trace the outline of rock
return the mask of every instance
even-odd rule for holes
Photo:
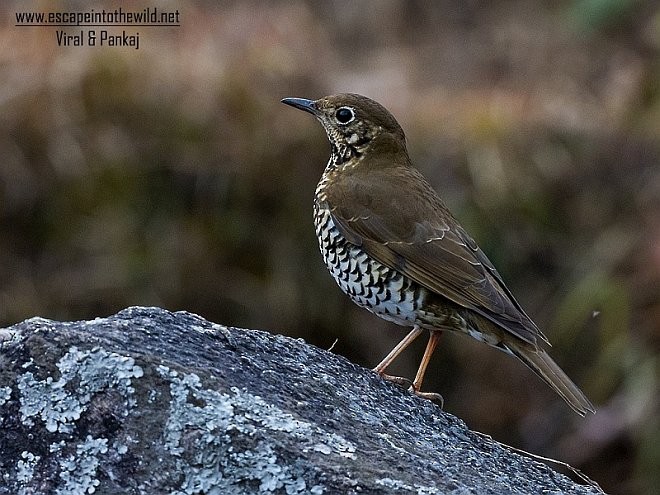
[[[504,494],[578,494],[601,493],[596,487],[580,485],[540,463],[517,454],[488,437],[469,431],[462,421],[339,356],[291,338],[213,324],[191,313],[134,307],[110,317],[83,322],[57,322],[34,317],[0,332],[0,494],[240,494],[244,493],[305,494]]]

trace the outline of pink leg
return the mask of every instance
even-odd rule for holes
[[[431,392],[422,392],[420,391],[423,379],[430,359],[438,344],[442,331],[431,331],[429,339],[423,357],[412,385],[410,388],[417,395],[423,398],[434,401],[439,402],[442,408],[444,401],[440,394]]]
[[[415,325],[408,335],[402,339],[374,369],[378,374],[383,374],[385,370],[398,356],[406,348],[424,331],[419,326]]]

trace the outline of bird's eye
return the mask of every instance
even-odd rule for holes
[[[336,112],[335,116],[338,122],[342,124],[346,124],[352,121],[356,117],[352,109],[348,107],[340,107]]]

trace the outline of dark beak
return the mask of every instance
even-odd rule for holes
[[[315,115],[317,114],[317,109],[314,101],[312,100],[301,98],[285,98],[280,101],[283,103]]]

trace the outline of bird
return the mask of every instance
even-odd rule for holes
[[[443,400],[439,394],[422,392],[421,388],[427,366],[443,332],[447,331],[467,335],[518,358],[552,388],[580,416],[595,412],[594,406],[549,355],[545,347],[550,345],[549,341],[516,300],[493,264],[460,224],[434,189],[412,163],[407,150],[405,134],[395,117],[380,103],[359,94],[341,93],[314,100],[302,98],[283,98],[282,103],[312,114],[322,125],[330,142],[331,154],[314,194],[314,223],[321,253],[327,268],[341,289],[354,303],[384,319],[412,329],[373,370],[383,377],[410,388],[412,392],[427,399]],[[424,330],[429,332],[429,339],[414,380],[386,375],[385,370]]]

